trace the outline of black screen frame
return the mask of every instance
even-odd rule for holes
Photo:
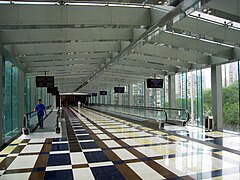
[[[107,91],[100,91],[100,95],[107,95]]]
[[[119,87],[121,86],[117,87],[114,87],[114,93],[124,93],[125,91],[125,87]]]
[[[147,88],[163,88],[163,84],[164,80],[163,79],[159,79],[149,78],[147,80]]]
[[[56,93],[58,91],[58,87],[54,87],[52,88],[48,87],[47,89],[47,93]]]
[[[46,87],[53,88],[54,86],[54,76],[36,76],[36,87]]]

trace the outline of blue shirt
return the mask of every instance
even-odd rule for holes
[[[45,106],[42,104],[37,104],[35,108],[37,112],[37,115],[41,116],[45,116],[44,115]]]

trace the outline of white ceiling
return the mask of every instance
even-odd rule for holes
[[[234,27],[229,24],[219,23],[213,18],[209,20],[204,18],[200,11],[204,8],[213,9],[217,16],[220,13],[222,18],[226,13],[227,22],[232,21],[231,17],[235,18],[240,16],[240,0],[230,0],[231,4],[223,0],[210,0],[198,10],[200,16],[189,15],[183,18],[182,14],[176,18],[173,17],[171,22],[168,22],[153,33],[148,35],[141,42],[137,42],[134,48],[128,49],[129,45],[157,22],[163,19],[175,7],[157,5],[150,8],[137,7],[82,6],[34,5],[16,5],[12,4],[4,5],[0,5],[0,42],[4,50],[7,50],[17,63],[21,65],[27,73],[27,76],[33,77],[46,74],[55,76],[55,84],[61,93],[68,92],[72,92],[82,84],[90,79],[87,85],[78,90],[78,92],[92,92],[119,85],[126,85],[130,83],[142,81],[147,78],[156,75],[167,75],[199,68],[204,68],[213,65],[235,61],[240,57],[240,29]],[[108,63],[126,48],[128,53],[113,63]]]

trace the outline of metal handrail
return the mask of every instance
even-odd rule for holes
[[[56,127],[59,128],[59,119],[60,107],[59,108],[57,112],[56,123]]]
[[[27,129],[28,127],[28,117],[31,118],[37,115],[37,112],[31,112],[24,114],[24,120],[23,125],[24,123],[24,128]]]
[[[56,133],[60,133],[59,120],[60,112],[60,108],[59,106],[57,113],[56,122],[56,126],[55,131]]]
[[[177,108],[173,108],[169,107],[165,108],[161,108],[157,107],[157,109],[172,110],[182,111],[185,112],[187,116],[185,122],[183,118],[184,123],[183,121],[183,126],[184,126],[189,122],[190,118],[190,114],[188,110],[189,109]]]
[[[37,112],[34,112],[32,111],[24,114],[23,125],[26,130],[28,127],[28,117],[31,118],[37,115]],[[46,110],[50,109],[52,106],[50,105],[48,106],[46,106]]]
[[[170,110],[181,111],[185,112],[187,116],[186,115],[186,120],[183,119],[182,121],[184,127],[189,121],[190,119],[190,114],[188,110],[189,109],[175,108],[168,107],[166,108],[154,107],[138,106],[121,105],[104,104],[95,104],[97,105],[118,107],[124,107],[129,108],[140,109],[151,110],[156,111],[160,111],[164,112],[166,119],[165,118],[165,123],[172,123],[169,121],[169,117],[167,112],[165,111]],[[180,120],[175,120],[178,121]]]
[[[165,121],[157,120],[159,123],[159,127],[161,127],[161,123],[166,123],[168,118],[167,112],[163,109],[159,109],[151,107],[140,106],[136,106],[122,105],[116,105],[102,104],[97,104],[99,105],[110,106],[114,106],[123,107],[135,109],[141,109],[155,111],[159,112],[160,111],[164,113],[165,117]]]

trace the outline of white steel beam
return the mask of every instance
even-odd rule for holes
[[[229,58],[232,56],[232,53],[230,52],[232,48],[230,47],[225,46],[218,43],[210,42],[203,39],[197,39],[189,36],[185,36],[177,33],[167,32],[162,32],[156,36],[152,38],[152,41],[156,42],[170,45],[183,48],[201,52],[204,53],[208,53],[213,55],[222,57]]]
[[[206,35],[206,36],[220,39],[227,43],[235,44],[240,42],[240,37],[239,35],[240,29],[235,29],[228,24],[213,23],[214,22],[207,21],[197,17],[196,17],[189,16],[177,22],[172,26],[175,28],[176,28],[199,34],[200,35]],[[214,19],[214,16],[211,17]]]
[[[32,44],[28,44],[8,45],[3,46],[15,56],[34,55],[44,54],[65,53],[86,52],[105,52],[105,51],[109,52],[115,51],[117,52],[121,50],[120,47],[120,43],[118,42],[112,42],[107,41],[105,42],[88,42],[68,43],[50,43]]]
[[[170,72],[179,72],[177,71],[181,68],[172,67],[162,64],[154,64],[147,62],[147,59],[144,61],[139,62],[139,61],[129,59],[125,59],[118,63],[121,65],[128,66],[139,67],[148,69],[161,70],[166,70]]]
[[[22,29],[4,30],[0,30],[0,37],[2,44],[17,43],[29,43],[36,42],[41,43],[39,42],[61,41],[72,41],[70,40],[78,41],[82,41],[115,40],[126,40],[124,41],[132,40],[132,31],[131,29],[123,28],[88,28],[57,28],[53,29]]]
[[[83,65],[76,65],[72,66],[59,66],[37,67],[29,68],[29,71],[32,72],[50,72],[59,71],[70,70],[77,71],[77,69],[80,73],[81,70],[87,71],[86,70],[92,69],[93,72],[95,70],[93,69],[99,68],[99,65],[87,65],[89,66]]]
[[[17,5],[11,4],[7,5],[3,3],[0,7],[0,25],[15,25],[19,26],[28,25],[85,25],[83,24],[92,25],[131,25],[135,26],[146,25],[150,25],[150,10],[146,8],[119,7],[99,6],[73,6],[69,5],[65,6],[49,5]]]
[[[27,63],[30,62],[35,62],[55,60],[59,60],[76,59],[91,59],[111,58],[112,56],[112,54],[108,52],[93,52],[89,53],[84,52],[84,53],[69,54],[69,53],[60,54],[42,55],[38,55],[24,56],[18,57],[19,61]]]
[[[61,60],[56,61],[52,60],[51,61],[35,62],[29,62],[25,64],[30,68],[35,67],[42,67],[55,66],[72,65],[78,65],[80,64],[85,65],[100,64],[105,63],[106,60],[104,59],[85,59],[83,60]]]

